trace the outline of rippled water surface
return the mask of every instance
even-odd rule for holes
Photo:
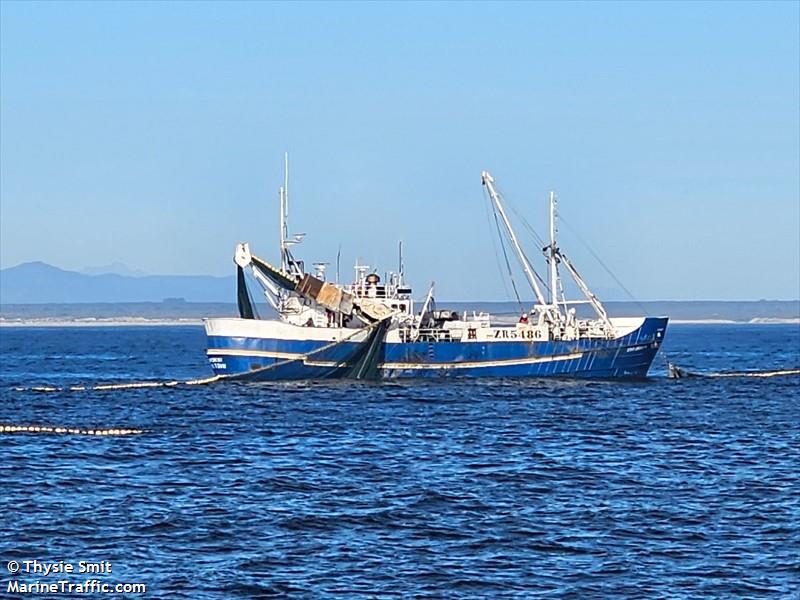
[[[799,598],[800,568],[800,377],[667,380],[661,355],[649,380],[640,382],[591,382],[506,380],[382,383],[218,384],[194,388],[46,393],[18,390],[29,386],[192,378],[208,375],[201,328],[156,328],[1,329],[0,424],[38,424],[85,428],[134,427],[148,431],[131,437],[96,437],[56,434],[0,434],[1,596],[7,591],[7,560],[110,561],[114,580],[146,583],[151,598],[362,597],[418,596],[455,597]],[[697,371],[795,368],[800,365],[800,329],[797,325],[739,326],[672,325],[664,348],[679,365]]]

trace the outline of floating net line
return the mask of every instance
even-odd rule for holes
[[[142,434],[147,432],[147,430],[131,428],[100,428],[88,429],[69,427],[34,425],[6,425],[0,424],[0,433],[12,434],[19,433],[69,434],[74,435],[101,436],[126,436]]]
[[[51,386],[13,387],[14,391],[49,393],[64,392],[102,391],[130,389],[153,388],[172,388],[180,386],[193,386],[210,384],[224,378],[220,375],[201,379],[182,381],[162,381],[101,384],[91,386],[81,385],[59,387]],[[47,425],[32,425],[6,424],[0,423],[0,434],[60,434],[94,436],[127,436],[148,433],[146,429],[117,427],[109,428],[85,428]]]
[[[12,388],[14,391],[23,392],[39,392],[43,393],[66,392],[99,391],[119,390],[126,389],[157,388],[167,388],[183,386],[197,386],[210,384],[231,376],[218,375],[207,378],[183,381],[174,380],[164,381],[131,382],[123,383],[115,383],[91,385],[57,386],[31,386],[29,387],[19,386]]]
[[[358,330],[344,338],[331,343],[306,354],[282,361],[245,373],[226,375],[216,375],[205,378],[181,381],[177,380],[115,383],[91,385],[14,387],[14,391],[47,393],[124,390],[131,389],[174,388],[185,386],[202,386],[226,380],[246,380],[254,375],[297,361],[303,361],[332,347],[349,340],[363,330]],[[354,365],[348,370],[347,379],[374,379],[378,377],[377,360],[377,350],[386,333],[389,319],[383,319],[368,326],[365,330],[370,332],[361,349],[354,358]],[[126,428],[81,428],[39,425],[0,424],[0,433],[13,434],[25,433],[86,435],[91,436],[121,436],[147,433],[147,430]]]
[[[800,375],[800,368],[796,369],[771,370],[759,371],[723,372],[697,373],[679,367],[673,363],[667,362],[668,378],[674,379],[697,378],[723,378],[721,377],[734,378],[752,377],[761,378],[787,376]]]

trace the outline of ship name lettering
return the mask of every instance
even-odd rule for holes
[[[537,339],[541,338],[541,332],[537,330],[523,330],[525,331],[502,329],[494,330],[494,339]]]

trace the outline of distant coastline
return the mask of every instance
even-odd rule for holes
[[[90,319],[7,319],[0,317],[0,328],[9,327],[84,327],[88,328],[97,327],[121,327],[154,326],[172,327],[177,326],[195,326],[200,327],[203,323],[202,319],[189,318],[183,319],[110,318]]]
[[[0,328],[16,327],[25,328],[35,327],[40,328],[52,327],[56,328],[77,327],[126,327],[149,326],[169,327],[182,326],[193,326],[200,327],[204,324],[202,319],[189,318],[181,319],[156,319],[134,318],[125,319],[121,318],[81,319],[68,320],[64,319],[7,319],[0,317]],[[670,325],[775,325],[800,324],[800,318],[786,319],[759,319],[747,321],[717,320],[713,319],[687,320],[671,320]],[[516,319],[500,318],[495,321],[501,323],[513,323]]]
[[[201,326],[204,317],[237,317],[237,306],[231,303],[197,302],[133,302],[126,303],[0,304],[0,327],[99,327],[122,326]],[[670,316],[672,324],[800,324],[800,300],[787,301],[651,301],[639,303],[627,302],[609,302],[605,305],[611,316],[659,315]],[[521,310],[519,304],[512,302],[437,302],[437,308],[454,310],[459,312],[484,311],[491,313],[498,322],[513,323]],[[262,306],[260,316],[268,318],[275,315],[268,307]],[[588,307],[580,305],[579,314],[588,315]]]

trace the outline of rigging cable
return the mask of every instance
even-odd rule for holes
[[[543,240],[536,232],[523,216],[510,204],[512,211],[521,222],[523,224],[523,228],[531,237],[537,246],[537,247],[546,248],[550,244],[546,244]],[[543,279],[538,273],[534,271],[535,277],[548,292],[551,292],[549,283]],[[530,261],[526,254],[525,256],[526,260]]]
[[[509,203],[511,210],[533,237],[535,242],[537,243],[539,247],[546,247],[547,245],[543,239],[538,234],[521,213],[516,209],[514,205]]]
[[[500,240],[500,245],[502,250],[511,284],[521,312],[523,312],[524,308],[519,294],[510,264],[500,227],[499,222],[495,208],[493,205],[493,210],[495,222]]]
[[[532,236],[537,246],[543,248],[547,246],[541,237],[536,232],[524,217],[506,197],[498,188],[498,194],[504,199],[514,215],[519,219],[523,226]],[[552,293],[549,285],[538,273],[534,268],[533,270],[533,274],[537,280],[548,293]],[[531,261],[525,253],[523,249],[522,253],[528,263],[532,265]]]
[[[493,235],[489,235],[493,249],[499,273],[502,269],[502,265],[497,250],[497,245],[495,241],[495,237]],[[490,206],[494,207],[490,199],[488,204],[484,203],[488,225],[490,229],[492,217],[490,213]],[[500,278],[504,289],[505,297],[509,299],[510,295],[509,290],[504,276]],[[499,236],[501,244],[502,244],[502,236]],[[486,194],[484,194],[484,199],[486,199]],[[495,222],[496,220],[496,214],[495,216]]]
[[[584,247],[595,259],[606,272],[632,301],[640,308],[645,315],[649,313],[643,305],[624,285],[620,280],[602,260],[599,256],[580,235],[574,227],[562,216],[560,219],[575,236]]]

